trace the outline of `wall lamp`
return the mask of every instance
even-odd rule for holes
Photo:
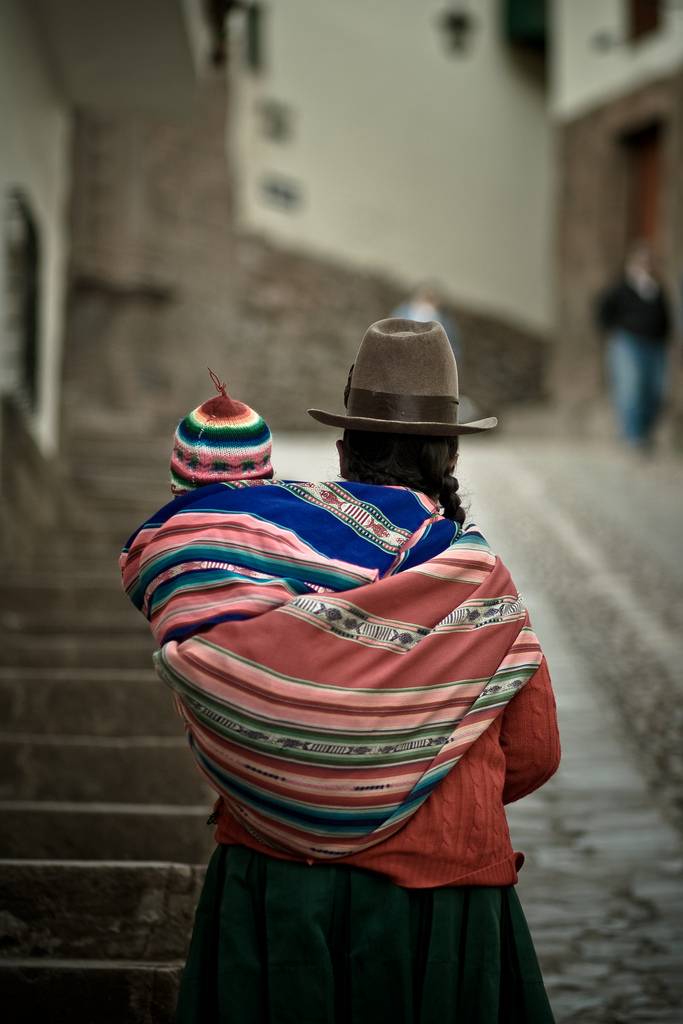
[[[466,52],[470,38],[476,26],[476,21],[467,6],[463,4],[452,4],[438,16],[437,23],[445,39],[448,50],[454,53],[461,54]]]

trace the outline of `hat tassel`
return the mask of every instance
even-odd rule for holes
[[[210,377],[219,395],[226,398],[228,397],[226,390],[226,384],[220,381],[218,377],[211,369],[207,367]]]

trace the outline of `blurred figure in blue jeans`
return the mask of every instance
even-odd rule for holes
[[[462,352],[458,329],[456,323],[441,309],[436,286],[428,282],[423,282],[413,291],[409,297],[392,311],[392,316],[420,322],[438,321],[444,327],[457,361],[462,359]]]
[[[621,278],[599,296],[597,312],[598,325],[607,335],[607,367],[614,405],[623,439],[637,450],[647,451],[651,445],[652,434],[663,405],[667,371],[667,350],[671,329],[670,305],[662,284],[655,272],[651,248],[646,243],[638,241],[630,249]]]
[[[437,321],[444,327],[457,363],[462,364],[464,360],[463,346],[457,323],[445,313],[440,303],[438,286],[426,281],[417,286],[405,300],[392,311],[392,316],[419,322]],[[460,390],[459,409],[461,418],[475,420],[484,416],[478,403]]]

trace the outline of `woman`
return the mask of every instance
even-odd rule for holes
[[[459,424],[457,368],[446,334],[440,324],[388,319],[368,329],[347,382],[344,415],[309,410],[320,422],[345,428],[339,451],[343,484],[276,483],[209,487],[171,503],[137,532],[124,555],[124,576],[130,596],[147,614],[163,647],[156,657],[157,672],[173,688],[197,763],[220,795],[215,812],[217,850],[210,862],[180,993],[177,1021],[221,1024],[460,1021],[475,1024],[504,1021],[547,1024],[552,1018],[530,937],[514,888],[523,856],[512,851],[503,805],[539,788],[553,773],[560,759],[555,707],[546,664],[524,607],[504,566],[465,518],[454,473],[459,435],[493,428],[495,419]]]

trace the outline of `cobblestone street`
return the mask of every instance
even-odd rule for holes
[[[540,955],[558,1024],[680,1023],[683,1003],[683,844],[674,823],[680,820],[680,723],[672,706],[683,684],[680,671],[683,642],[675,627],[683,598],[683,569],[677,556],[683,492],[683,468],[675,462],[638,463],[612,448],[584,448],[505,439],[492,441],[477,439],[462,445],[459,478],[473,517],[507,562],[526,600],[547,654],[557,695],[563,743],[563,762],[558,774],[546,787],[508,810],[514,844],[527,855],[520,879],[520,893]],[[330,476],[335,470],[330,438],[282,438],[275,459],[281,476]]]

